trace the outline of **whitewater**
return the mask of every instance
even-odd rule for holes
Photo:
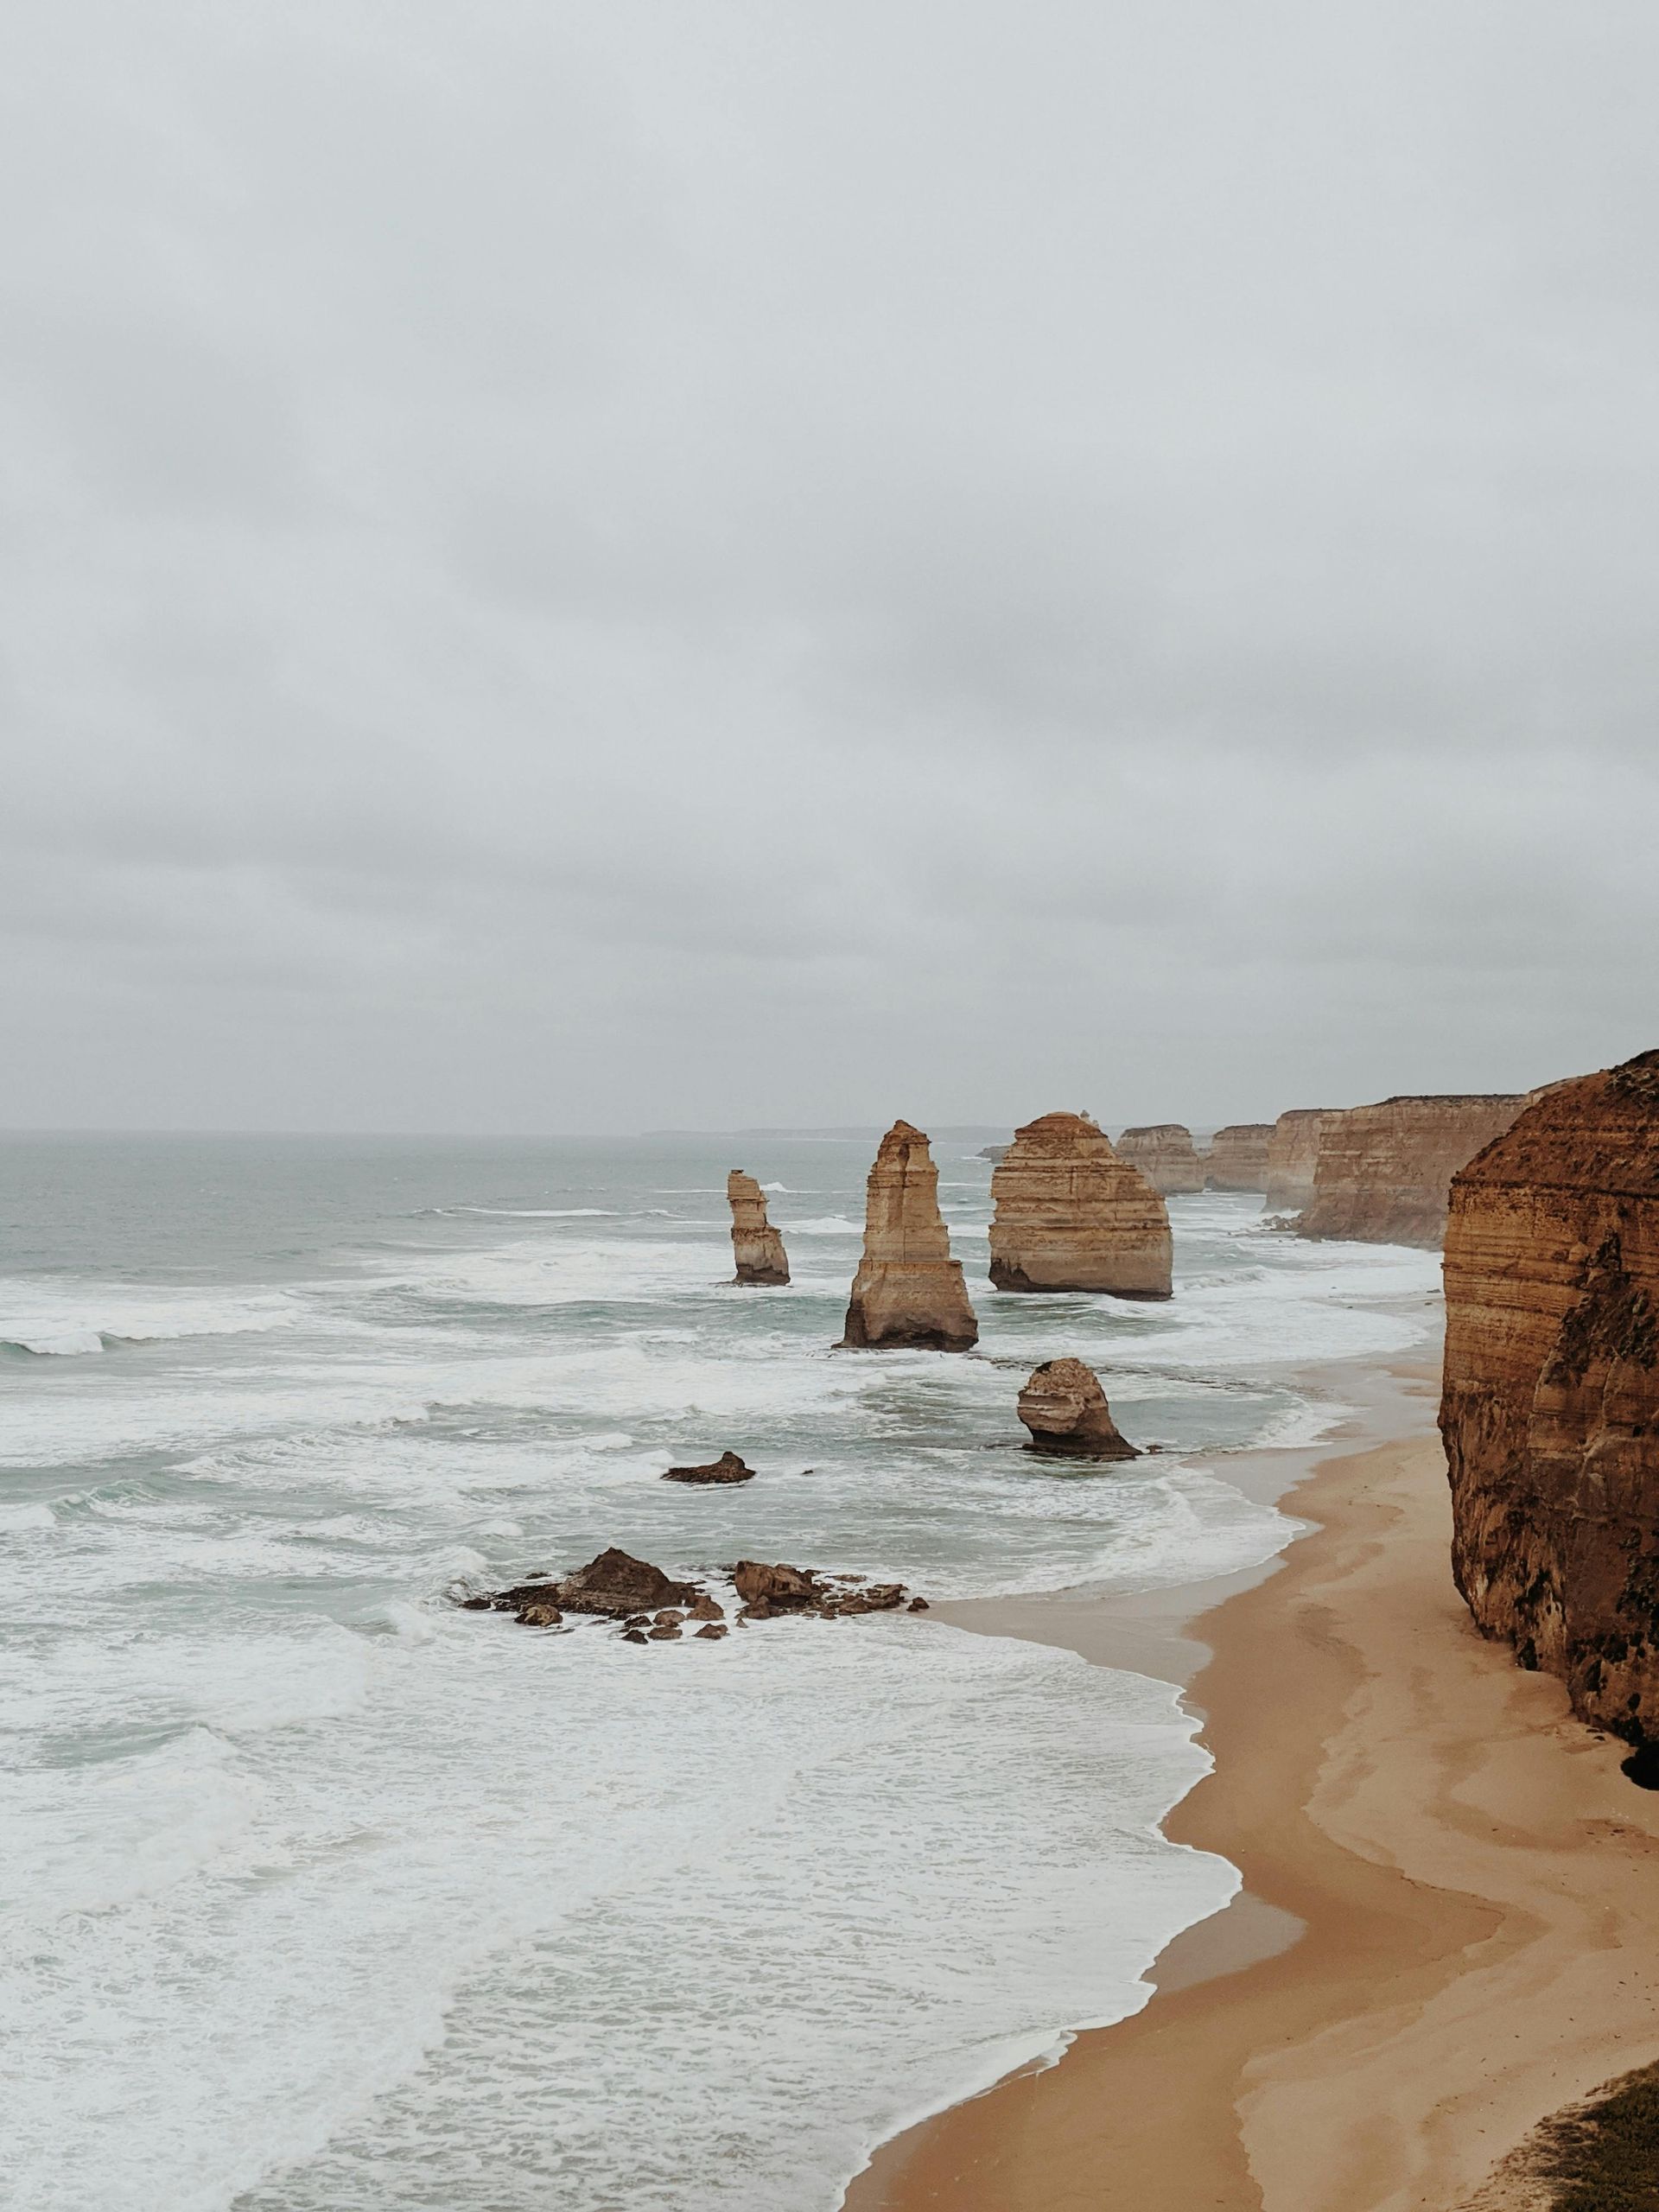
[[[710,1573],[741,1554],[904,1580],[929,1597],[1179,1586],[1268,1559],[1293,1529],[1227,1478],[1235,1455],[1322,1435],[1344,1415],[1337,1363],[1407,1351],[1433,1329],[1437,1259],[1389,1248],[1302,1245],[1263,1226],[1256,1198],[1173,1199],[1177,1295],[1168,1305],[996,1295],[985,1280],[989,1171],[973,1137],[936,1141],[942,1202],[982,1319],[976,1356],[836,1353],[874,1140],[506,1141],[14,1138],[0,1141],[0,1537],[10,1595],[0,1635],[5,1754],[0,2018],[9,2047],[0,2171],[31,2212],[826,2212],[881,2137],[1145,1999],[1144,1970],[1166,1940],[1233,1894],[1232,1867],[1165,1840],[1159,1820],[1205,1768],[1191,1716],[1168,1684],[918,1616],[765,1624],[718,1643],[632,1648],[596,1625],[552,1635],[454,1607],[453,1592],[571,1568],[613,1542],[675,1573]],[[1155,1451],[1129,1465],[1079,1471],[1025,1453],[1014,1401],[1032,1364],[1068,1353],[1097,1368],[1124,1433]],[[723,1179],[736,1165],[763,1181],[795,1275],[786,1290],[734,1290]],[[733,1448],[760,1472],[735,1491],[662,1484],[662,1469]]]

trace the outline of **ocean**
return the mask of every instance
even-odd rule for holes
[[[1166,1940],[1233,1894],[1231,1866],[1164,1840],[1157,1823],[1207,1764],[1169,1685],[919,1615],[759,1624],[719,1642],[631,1647],[596,1623],[550,1633],[456,1608],[451,1593],[571,1568],[613,1543],[674,1572],[713,1573],[741,1554],[904,1580],[928,1597],[1185,1585],[1269,1558],[1293,1527],[1228,1481],[1229,1459],[1263,1445],[1316,1441],[1344,1412],[1319,1364],[1406,1351],[1431,1332],[1439,1257],[1392,1248],[1304,1244],[1263,1229],[1257,1198],[1174,1198],[1177,1296],[1167,1305],[996,1295],[985,1280],[989,1171],[973,1137],[936,1141],[942,1202],[982,1319],[976,1355],[836,1353],[874,1136],[535,1141],[163,1137],[0,1138],[0,1713],[5,1733],[0,2016],[8,2040],[0,2173],[34,2212],[829,2212],[878,2139],[1144,2000],[1143,1972]],[[1096,1471],[1027,1454],[1014,1399],[1032,1364],[1065,1353],[1097,1368],[1123,1432],[1155,1453]],[[734,1289],[724,1175],[734,1165],[760,1178],[795,1274],[786,1290]],[[735,1490],[663,1484],[661,1470],[734,1448],[760,1471]]]

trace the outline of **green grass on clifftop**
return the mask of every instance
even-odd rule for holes
[[[1587,2102],[1543,2123],[1537,2132],[1535,2154],[1527,2164],[1550,2187],[1552,2212],[1659,2212],[1659,2065],[1630,2074]]]

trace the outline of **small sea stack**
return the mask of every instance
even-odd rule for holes
[[[1328,1109],[1289,1109],[1278,1116],[1268,1144],[1265,1192],[1265,1211],[1277,1214],[1299,1212],[1312,1198],[1319,1147],[1320,1130]]]
[[[1266,1187],[1268,1155],[1274,1124],[1230,1124],[1216,1130],[1205,1161],[1206,1187],[1224,1192],[1263,1192]]]
[[[742,1170],[733,1169],[728,1173],[727,1192],[732,1215],[731,1232],[736,1270],[734,1281],[737,1285],[786,1286],[791,1279],[782,1236],[768,1221],[766,1197],[755,1178]]]
[[[960,1263],[952,1258],[938,1199],[938,1173],[925,1135],[901,1119],[883,1137],[867,1182],[867,1220],[862,1255],[853,1285],[841,1348],[966,1351],[977,1341],[978,1327]]]
[[[698,1485],[723,1485],[744,1483],[754,1478],[755,1471],[746,1464],[740,1455],[728,1449],[715,1461],[701,1465],[672,1466],[663,1474],[660,1479],[683,1484]]]
[[[1121,1158],[1098,1125],[1084,1114],[1054,1111],[1022,1127],[991,1179],[995,1212],[990,1231],[990,1279],[999,1290],[1024,1293],[1100,1292],[1125,1298],[1167,1298],[1172,1289],[1172,1242],[1167,1211],[1161,1196],[1139,1170]]]
[[[1309,1238],[1389,1243],[1433,1249],[1444,1242],[1451,1179],[1484,1148],[1510,1128],[1529,1102],[1525,1095],[1402,1095],[1367,1106],[1325,1113],[1321,1118],[1313,1196],[1294,1224],[1297,1234]]]
[[[1140,1456],[1138,1449],[1122,1436],[1112,1418],[1105,1395],[1096,1375],[1087,1364],[1073,1357],[1063,1357],[1037,1366],[1020,1394],[1019,1417],[1031,1434],[1027,1450],[1103,1460],[1121,1460]]]
[[[1120,1158],[1137,1168],[1161,1196],[1186,1195],[1200,1192],[1205,1187],[1205,1168],[1189,1128],[1177,1122],[1128,1128],[1122,1131],[1115,1146]]]

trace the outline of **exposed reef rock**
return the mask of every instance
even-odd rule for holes
[[[1322,1116],[1313,1196],[1294,1226],[1302,1236],[1438,1247],[1444,1238],[1450,1180],[1486,1145],[1509,1128],[1528,1102],[1523,1096],[1497,1095],[1399,1096],[1373,1105],[1326,1113]]]
[[[1006,1159],[994,1170],[991,1189],[995,1211],[990,1231],[990,1280],[1000,1290],[1041,1293],[1091,1291],[1137,1298],[1165,1298],[1171,1294],[1172,1239],[1164,1199],[1139,1170],[1120,1157],[1099,1127],[1085,1115],[1056,1111],[1019,1128]]]
[[[1274,1132],[1272,1124],[1236,1124],[1217,1128],[1204,1160],[1207,1187],[1225,1192],[1264,1192],[1266,1187],[1269,1147]]]
[[[665,1607],[690,1605],[699,1594],[695,1585],[672,1580],[658,1568],[613,1547],[563,1580],[537,1580],[490,1596],[462,1600],[467,1610],[507,1611],[531,1625],[558,1624],[535,1621],[530,1616],[539,1611],[565,1611],[613,1617],[619,1619]]]
[[[727,1192],[732,1215],[732,1237],[735,1262],[735,1283],[766,1286],[786,1285],[790,1280],[787,1259],[780,1233],[768,1223],[766,1198],[756,1179],[742,1170],[733,1169],[728,1173]]]
[[[998,1145],[995,1144],[980,1148],[977,1156],[994,1163],[1001,1160],[1005,1155],[1009,1147],[1006,1145]]]
[[[733,1484],[753,1480],[755,1472],[735,1452],[727,1450],[714,1462],[702,1465],[670,1467],[660,1479],[691,1484]]]
[[[1453,1575],[1481,1630],[1514,1643],[1521,1664],[1562,1676],[1577,1712],[1637,1745],[1659,1741],[1659,1050],[1611,1070],[1549,1087],[1454,1179],[1446,1248],[1446,1344],[1440,1420],[1453,1498]]]
[[[1265,1210],[1271,1213],[1295,1213],[1307,1205],[1313,1198],[1321,1127],[1327,1109],[1291,1109],[1281,1115],[1274,1126],[1268,1151],[1265,1185]]]
[[[779,1563],[772,1566],[741,1560],[733,1569],[733,1586],[744,1607],[738,1618],[741,1623],[791,1614],[830,1618],[899,1609],[910,1596],[903,1585],[869,1584],[857,1575],[832,1576]]]
[[[952,1259],[937,1195],[938,1176],[925,1135],[900,1119],[883,1138],[867,1181],[867,1221],[862,1256],[853,1285],[842,1342],[843,1348],[965,1351],[977,1341],[978,1327],[959,1262]]]
[[[1136,1167],[1161,1195],[1192,1194],[1205,1188],[1205,1169],[1189,1129],[1182,1124],[1168,1123],[1124,1128],[1115,1147],[1120,1158]]]
[[[1031,1434],[1030,1450],[1101,1459],[1123,1459],[1139,1456],[1137,1448],[1122,1437],[1112,1419],[1105,1394],[1094,1370],[1077,1358],[1064,1357],[1037,1366],[1019,1395],[1019,1417]]]

